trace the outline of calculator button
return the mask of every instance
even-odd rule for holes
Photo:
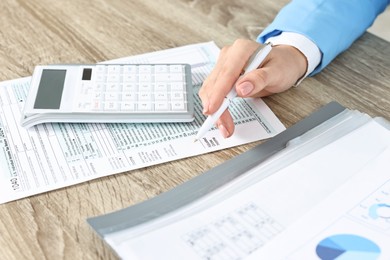
[[[183,66],[181,65],[171,65],[170,68],[170,72],[181,73],[183,72]]]
[[[94,81],[99,82],[105,82],[107,77],[106,76],[105,72],[104,74],[102,73],[97,73],[96,72]]]
[[[142,82],[151,82],[152,80],[152,75],[148,74],[144,73],[146,74],[140,74],[139,77],[139,81]]]
[[[168,90],[168,86],[167,83],[161,83],[159,82],[155,84],[155,91],[158,92],[165,92]]]
[[[185,99],[185,97],[183,93],[179,92],[172,92],[171,95],[171,99],[177,101],[184,101]]]
[[[107,82],[119,82],[121,77],[121,75],[119,74],[115,74],[111,75],[108,75],[107,78]]]
[[[104,110],[108,111],[113,110],[111,111],[115,111],[119,109],[118,102],[116,101],[111,101],[107,102],[104,102]]]
[[[174,111],[182,111],[186,109],[186,106],[184,102],[175,101],[171,103],[172,109]]]
[[[87,110],[91,110],[92,108],[92,102],[87,102],[83,105],[83,109]]]
[[[101,101],[97,101],[97,100],[93,102],[92,105],[92,110],[97,111],[102,110],[103,108],[103,103]]]
[[[150,65],[139,65],[138,71],[141,75],[143,73],[150,74],[152,71],[152,66]]]
[[[94,91],[97,92],[104,92],[106,89],[106,84],[102,83],[99,83],[95,84],[95,86]]]
[[[94,69],[96,73],[103,74],[105,74],[107,70],[107,66],[105,65],[96,65],[95,69]]]
[[[152,92],[154,87],[153,85],[149,84],[147,84],[143,83],[139,85],[139,91],[142,92]]]
[[[155,68],[154,71],[156,73],[167,73],[169,68],[169,66],[167,65],[155,65],[154,68]]]
[[[171,73],[162,73],[160,74],[155,74],[155,81],[160,82],[180,81],[183,81],[183,76],[181,74]]]
[[[129,74],[125,73],[124,75],[123,73],[123,82],[134,82],[138,81],[138,78],[136,74]]]
[[[138,97],[140,101],[141,100],[144,101],[151,100],[152,95],[153,94],[149,92],[145,92],[143,93],[139,93]]]
[[[152,110],[152,103],[150,102],[139,102],[138,105],[138,110],[143,111],[148,111]]]
[[[104,96],[105,95],[101,92],[94,92],[92,95],[92,99],[95,100],[102,100]]]
[[[137,110],[134,108],[136,108],[135,103],[123,102],[121,104],[121,110],[126,111],[133,111]]]
[[[126,65],[98,65],[92,68],[92,73],[91,80],[85,80],[77,86],[78,95],[73,104],[77,111],[134,111],[139,111],[147,114],[148,112],[153,113],[153,111],[172,113],[173,112],[184,112],[188,109],[186,101],[187,96],[186,89],[186,84],[183,65],[169,65],[165,64],[149,65],[138,65],[128,64]]]
[[[106,89],[107,92],[116,92],[120,90],[120,84],[110,83],[112,84],[107,84]]]
[[[87,95],[92,92],[93,92],[93,86],[91,85],[86,84],[82,84],[80,87],[79,92],[80,93],[83,95]]]
[[[137,65],[123,65],[123,74],[131,74],[135,75],[138,71],[137,69]]]
[[[164,100],[168,100],[168,94],[165,92],[156,92],[154,98],[155,96],[155,100],[161,101]]]
[[[185,91],[185,85],[181,83],[175,82],[174,82],[170,84],[170,87],[171,91],[178,91],[180,92]]]
[[[119,65],[111,65],[107,66],[107,73],[110,75],[119,75],[121,72],[121,66]]]
[[[126,83],[128,84],[124,84],[122,90],[124,92],[134,92],[138,91],[138,84]]]
[[[133,101],[137,100],[137,94],[132,92],[128,93],[126,93],[122,94],[122,100],[125,101]]]
[[[104,99],[107,101],[118,101],[119,99],[119,94],[117,93],[107,93],[104,95]]]
[[[169,103],[167,102],[155,102],[155,110],[158,111],[168,111],[169,109]]]

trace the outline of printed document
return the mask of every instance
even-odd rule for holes
[[[296,144],[292,143],[282,153],[252,169],[240,178],[200,200],[157,219],[104,235],[104,239],[118,254],[122,259],[227,259],[283,259],[294,253],[293,259],[333,259],[335,253],[347,257],[342,259],[375,259],[380,255],[385,259],[389,259],[388,241],[390,241],[389,224],[390,215],[389,174],[390,131],[372,119],[348,133],[335,137],[353,122],[332,126],[319,136],[310,134],[300,137]],[[322,202],[326,203],[307,217],[304,216]],[[274,173],[262,179],[262,175],[269,172]],[[366,253],[372,258],[358,258]],[[287,161],[287,166],[279,167]],[[317,254],[313,249],[317,244]],[[328,144],[322,145],[328,139]]]
[[[317,205],[295,223],[283,232],[281,236],[277,237],[263,248],[253,253],[248,259],[297,259],[365,259],[369,260],[378,259],[390,259],[390,249],[389,245],[390,237],[390,147],[388,147],[377,156],[368,162],[356,175],[330,195],[327,199]]]
[[[219,48],[212,42],[208,42],[114,60],[110,63],[188,63],[192,66],[195,106],[195,121],[190,123],[134,124],[70,124],[62,123],[38,125],[26,130],[20,126],[21,114],[29,88],[30,77],[0,82],[0,203],[3,203],[79,183],[105,176],[219,150],[271,137],[286,129],[261,99],[245,99],[237,98],[230,108],[235,121],[236,131],[232,138],[224,139],[216,128],[211,129],[205,137],[194,144],[194,139],[198,129],[205,119],[200,100],[197,94],[202,82],[211,71],[219,54]]]

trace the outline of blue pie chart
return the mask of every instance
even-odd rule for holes
[[[373,219],[383,218],[386,219],[390,219],[390,214],[389,216],[390,210],[390,204],[380,203],[379,204],[375,204],[370,207],[368,212],[369,216]],[[384,212],[384,209],[388,209],[386,210]]]
[[[316,248],[316,252],[318,256],[321,260],[353,260],[357,259],[362,260],[372,260],[377,259],[380,255],[381,251],[379,247],[375,243],[368,239],[361,236],[354,235],[350,234],[339,234],[337,235],[331,236],[324,239],[318,244]]]

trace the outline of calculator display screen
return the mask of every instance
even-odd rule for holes
[[[58,109],[60,108],[62,93],[63,92],[66,73],[66,70],[61,70],[43,69],[41,79],[38,88],[37,94],[34,105],[34,109]]]

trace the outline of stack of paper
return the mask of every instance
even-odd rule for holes
[[[378,118],[374,119],[363,113],[342,109],[333,116],[308,131],[306,122],[316,122],[320,116],[319,112],[251,151],[247,152],[247,156],[240,156],[227,164],[242,167],[242,174],[211,191],[195,196],[187,195],[193,199],[181,204],[175,195],[191,193],[198,184],[195,180],[167,193],[153,199],[115,213],[89,219],[89,223],[118,254],[122,259],[378,259],[390,259],[390,174],[390,129],[388,121]],[[211,174],[204,173],[210,182],[217,182],[235,168],[220,166]],[[244,166],[247,159],[262,157],[268,158],[250,169]],[[278,147],[278,140],[286,139],[293,132],[283,149]],[[303,135],[296,130],[305,130]],[[160,207],[172,207],[164,210]]]

